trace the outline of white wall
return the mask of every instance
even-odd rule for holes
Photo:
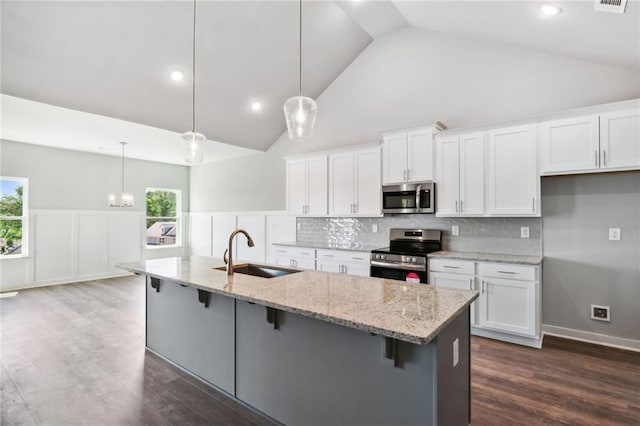
[[[119,275],[125,272],[114,267],[116,263],[150,258],[182,255],[185,251],[185,247],[145,249],[145,188],[150,187],[180,189],[183,195],[182,210],[186,213],[189,207],[189,175],[187,167],[136,160],[126,160],[125,190],[134,193],[134,207],[130,209],[108,208],[107,193],[120,191],[120,158],[46,147],[2,140],[0,144],[0,175],[23,177],[29,178],[29,250],[28,257],[0,259],[0,291]],[[184,214],[183,242],[188,241],[187,215]]]
[[[567,109],[640,97],[640,74],[636,71],[617,68],[515,47],[479,42],[415,28],[406,28],[373,41],[318,98],[318,115],[313,140],[304,144],[290,142],[284,133],[266,153],[240,159],[191,168],[191,211],[276,210],[285,208],[285,174],[282,156],[380,140],[380,132],[439,120],[454,128],[501,121]]]

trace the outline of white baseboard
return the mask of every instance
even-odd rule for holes
[[[539,349],[542,347],[543,339],[543,334],[539,337],[530,337],[496,331],[472,326],[470,331],[472,335],[494,339]]]
[[[36,282],[26,283],[22,286],[9,289],[4,291],[9,292],[26,290],[36,288],[68,284],[90,281],[92,281],[110,278],[115,278],[127,276],[134,275],[133,273],[124,271],[122,273],[118,273],[101,275],[97,275],[90,278],[87,277],[71,279],[61,280],[56,280]],[[0,291],[3,291],[1,288]]]
[[[544,324],[542,326],[543,334],[547,335],[554,336],[590,343],[622,349],[640,352],[640,341],[636,340],[611,336],[556,326]]]

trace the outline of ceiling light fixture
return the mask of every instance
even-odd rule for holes
[[[317,109],[317,105],[315,101],[308,97],[302,96],[302,0],[299,3],[299,92],[298,96],[291,97],[285,103],[283,107],[288,130],[289,140],[304,140],[309,139],[312,135],[316,117]]]
[[[171,72],[170,75],[171,80],[176,81],[182,81],[184,78],[184,74],[183,72],[178,70],[175,70]]]
[[[201,163],[203,160],[203,142],[207,139],[204,135],[196,132],[196,111],[195,107],[196,101],[196,20],[196,0],[193,0],[193,27],[192,50],[192,130],[183,134],[182,137],[184,139],[183,146],[183,150],[185,161],[189,163]]]
[[[259,102],[256,101],[251,104],[251,110],[255,112],[257,112],[261,111],[262,107],[262,106],[260,102]]]
[[[108,194],[109,207],[133,207],[133,194],[125,192],[124,188],[125,174],[124,152],[127,142],[122,142],[119,143],[122,145],[122,152],[121,175],[121,195],[120,200],[118,203],[115,192]]]
[[[551,4],[544,4],[539,6],[539,9],[544,15],[549,16],[555,16],[561,13],[562,9],[559,6]]]

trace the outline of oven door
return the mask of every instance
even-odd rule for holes
[[[392,279],[396,280],[414,282],[419,279],[419,283],[427,283],[427,270],[426,265],[412,265],[371,260],[370,276],[380,278]]]

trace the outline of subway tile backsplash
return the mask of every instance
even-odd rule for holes
[[[541,237],[541,218],[439,218],[432,215],[393,215],[380,218],[320,218],[300,217],[296,220],[298,224],[297,239],[298,243],[325,243],[330,245],[345,246],[384,247],[388,245],[390,228],[416,228],[437,229],[443,231],[443,250],[524,255],[541,255],[542,250]],[[529,227],[530,236],[527,240],[520,237],[520,227]],[[456,224],[459,228],[459,236],[452,236],[450,228]],[[374,225],[377,225],[377,232],[373,232]]]

